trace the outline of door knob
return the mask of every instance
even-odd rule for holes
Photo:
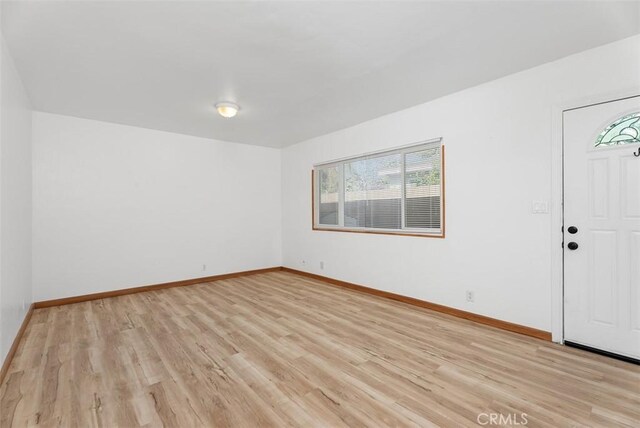
[[[570,250],[575,250],[580,246],[575,242],[569,242],[568,245],[567,245]]]
[[[578,228],[574,226],[570,226],[567,230],[570,234],[576,234],[578,232]]]

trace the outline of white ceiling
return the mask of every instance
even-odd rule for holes
[[[34,105],[37,110],[237,142],[276,147],[285,146],[411,106],[530,67],[632,35],[640,32],[640,2],[533,1],[505,2],[314,2],[191,2],[107,1],[101,2],[23,1],[2,3],[3,32]],[[225,120],[215,114],[211,104],[225,99],[239,103],[243,109],[235,119]]]

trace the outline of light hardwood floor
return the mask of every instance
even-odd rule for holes
[[[527,426],[640,426],[640,367],[373,296],[347,290],[289,273],[279,272],[36,310],[0,391],[0,427],[25,426],[133,427],[138,426],[233,426],[240,427],[273,426],[477,426],[477,415],[495,413],[518,418],[526,412]]]

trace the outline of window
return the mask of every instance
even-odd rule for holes
[[[319,204],[319,224],[328,225],[338,225],[338,194],[339,184],[338,167],[334,166],[319,170],[319,193],[320,197]]]
[[[439,139],[389,151],[375,153],[319,165],[314,168],[313,176],[314,182],[314,229],[341,231],[391,233],[444,237],[443,214],[443,148]]]
[[[639,112],[624,116],[615,121],[603,130],[599,135],[595,143],[595,147],[629,144],[634,143],[640,143],[640,112]]]

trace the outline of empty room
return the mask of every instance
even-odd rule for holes
[[[640,427],[640,1],[311,1],[0,0],[0,427],[323,427]]]

